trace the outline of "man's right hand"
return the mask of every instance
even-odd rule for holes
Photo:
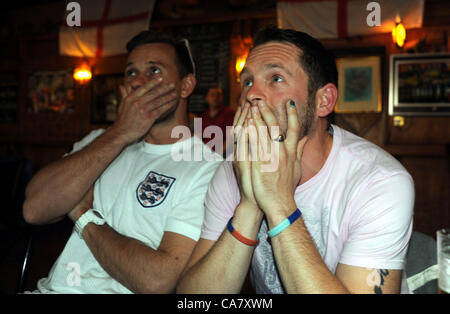
[[[233,167],[238,185],[239,187],[241,200],[240,201],[241,205],[257,209],[258,207],[253,191],[251,176],[251,166],[249,158],[248,145],[248,125],[246,121],[248,115],[249,117],[250,104],[246,102],[246,103],[240,106],[239,107],[235,115],[233,124],[234,130],[234,154]]]
[[[120,86],[120,90],[122,98],[118,111],[118,116],[112,127],[125,141],[127,145],[145,136],[156,120],[163,114],[175,106],[177,102],[177,94],[173,83],[168,84],[162,83],[162,78],[158,77],[146,83],[134,90],[129,86]]]

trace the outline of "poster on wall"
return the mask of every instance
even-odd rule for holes
[[[65,71],[41,71],[32,73],[28,79],[27,110],[30,113],[48,112],[63,113],[71,113],[74,109],[74,87],[73,70],[67,70]]]

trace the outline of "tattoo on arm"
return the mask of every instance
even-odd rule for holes
[[[383,270],[381,269],[377,270],[377,271],[379,278],[379,285],[375,285],[374,288],[374,292],[377,294],[382,294],[382,287],[384,283],[385,280],[384,280],[387,275],[389,275],[389,270],[385,269]]]

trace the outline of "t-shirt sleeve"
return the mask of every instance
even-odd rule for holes
[[[215,241],[220,237],[228,221],[233,215],[236,208],[240,200],[240,196],[238,186],[234,174],[231,162],[225,160],[219,167],[209,185],[208,191],[205,198],[205,215],[202,229],[201,238]]]
[[[407,249],[412,230],[414,199],[414,184],[412,178],[406,173],[401,172],[373,182],[355,199],[352,210],[351,221],[349,225],[348,236],[341,255],[340,263],[355,266],[380,269],[404,269]]]
[[[194,176],[188,178],[186,182],[189,182],[189,188],[184,192],[184,196],[174,205],[167,221],[164,231],[174,232],[185,236],[197,241],[199,239],[205,211],[204,202],[209,183],[215,172],[217,167],[217,161],[210,161],[202,170],[197,172]]]
[[[69,153],[65,154],[64,157],[79,151],[81,150],[92,142],[99,136],[105,132],[105,130],[103,129],[97,129],[92,131],[82,139],[79,141],[74,143],[72,149]]]

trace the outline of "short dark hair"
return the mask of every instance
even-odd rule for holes
[[[163,43],[171,45],[174,48],[176,60],[175,61],[180,77],[182,78],[190,73],[195,75],[195,66],[194,62],[190,53],[189,43],[184,39],[179,40],[165,33],[147,30],[141,32],[135,36],[127,43],[126,48],[129,55],[136,47],[146,44],[155,43]]]
[[[331,52],[324,48],[322,44],[316,39],[306,33],[289,29],[279,29],[273,26],[262,28],[255,36],[253,48],[266,43],[275,41],[278,42],[285,42],[290,43],[296,46],[301,50],[300,57],[300,64],[308,76],[308,95],[310,98],[314,97],[317,90],[328,83],[333,83],[336,87],[338,83],[338,75],[334,56]]]

